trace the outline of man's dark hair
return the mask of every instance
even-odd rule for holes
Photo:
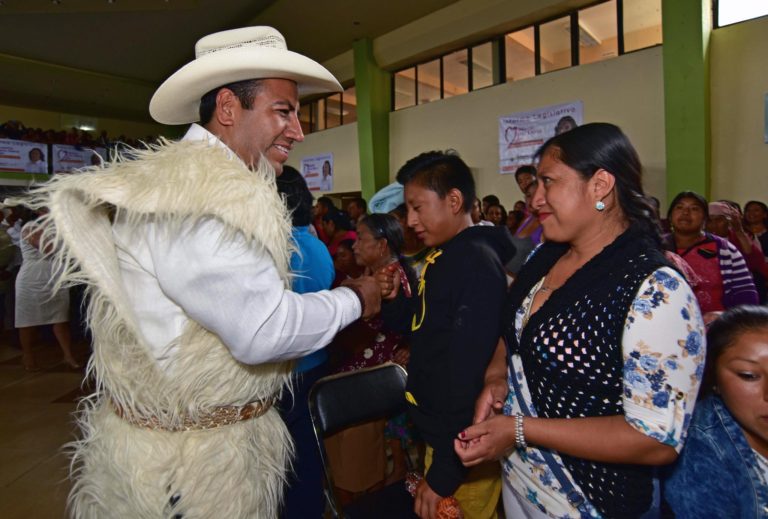
[[[436,193],[443,200],[451,189],[458,189],[463,195],[463,208],[466,213],[471,212],[473,203],[476,196],[475,183],[471,171],[455,150],[447,150],[445,151],[432,151],[420,154],[407,162],[398,172],[397,181],[405,186],[410,182],[414,182]]]
[[[276,179],[278,193],[282,194],[289,211],[291,211],[292,225],[301,227],[310,225],[312,217],[312,207],[313,197],[307,186],[305,179],[296,169],[288,165],[284,165],[282,173]]]
[[[215,88],[202,96],[199,108],[200,125],[204,126],[209,123],[215,111],[216,103],[216,98],[219,91],[224,88],[231,90],[239,100],[243,108],[249,110],[253,107],[253,102],[260,89],[263,81],[259,79],[250,79],[231,83]]]
[[[516,181],[521,175],[525,174],[529,174],[535,177],[537,173],[537,171],[535,167],[531,165],[522,165],[515,171],[514,176]]]
[[[361,197],[355,197],[350,200],[349,203],[355,203],[365,214],[367,211],[367,203],[365,199]]]
[[[349,215],[346,211],[342,210],[334,209],[336,210],[330,210],[327,214],[323,216],[323,221],[329,221],[334,223],[337,229],[342,229],[348,231],[353,229],[352,223]]]
[[[322,196],[318,198],[316,203],[319,205],[322,205],[329,211],[337,210],[333,202],[329,197],[325,196]]]
[[[495,205],[500,205],[500,201],[498,197],[495,195],[488,195],[484,197],[483,196],[482,202],[486,203],[489,207]]]

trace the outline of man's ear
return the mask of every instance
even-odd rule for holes
[[[464,213],[464,198],[463,194],[460,190],[456,188],[452,188],[448,193],[446,197],[448,199],[452,213],[455,214]]]
[[[220,126],[230,126],[234,125],[238,113],[241,108],[240,102],[236,95],[228,88],[221,88],[218,92],[216,98],[216,106],[213,117]]]

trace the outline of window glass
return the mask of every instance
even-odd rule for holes
[[[446,98],[466,93],[469,91],[468,72],[468,53],[466,49],[449,54],[443,57],[443,84],[444,92],[443,97]]]
[[[564,68],[571,66],[572,62],[571,58],[570,29],[570,16],[566,16],[540,25],[541,72],[547,72]]]
[[[718,14],[718,25],[723,26],[755,18],[768,15],[768,3],[764,0],[719,0],[717,4]]]
[[[333,128],[341,125],[341,94],[336,94],[329,96],[325,99],[326,103],[326,128]]]
[[[493,85],[494,71],[494,57],[492,42],[487,43],[473,47],[472,50],[472,90],[476,90],[482,88]]]
[[[354,85],[344,90],[342,97],[343,105],[342,109],[343,119],[343,125],[357,121],[356,98],[356,91]]]
[[[660,44],[662,43],[662,29],[661,0],[623,0],[624,51],[628,52]]]
[[[617,19],[616,1],[612,0],[589,8],[580,10],[578,14],[579,46],[579,64],[586,64],[618,56]]]
[[[437,59],[426,63],[418,65],[417,69],[418,87],[417,85],[418,104],[423,104],[441,99],[440,90],[440,60]]]
[[[415,67],[410,68],[399,72],[395,74],[394,92],[395,110],[397,110],[415,105],[416,104],[415,89]]]
[[[506,77],[506,81],[513,81],[535,76],[535,49],[534,28],[530,27],[508,34],[504,38],[505,45]]]

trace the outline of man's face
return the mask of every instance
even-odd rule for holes
[[[238,100],[234,104],[234,130],[232,138],[226,143],[246,164],[256,166],[262,153],[270,163],[278,175],[282,172],[282,168],[294,143],[303,141],[304,137],[298,118],[298,90],[295,82],[283,79],[267,79],[262,81],[260,88],[254,98],[253,107],[249,110],[243,109]]]
[[[363,213],[362,209],[355,201],[349,203],[347,209],[351,218],[355,220],[360,217]]]

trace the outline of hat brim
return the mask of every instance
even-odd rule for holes
[[[166,80],[157,90],[150,101],[149,110],[153,119],[160,123],[171,125],[192,123],[199,120],[199,106],[202,96],[215,88],[237,81],[274,78],[291,80],[297,83],[300,96],[329,92],[339,92],[343,90],[336,78],[322,65],[300,54],[287,50],[268,47],[254,48],[250,47],[214,52],[200,57],[184,66]]]

